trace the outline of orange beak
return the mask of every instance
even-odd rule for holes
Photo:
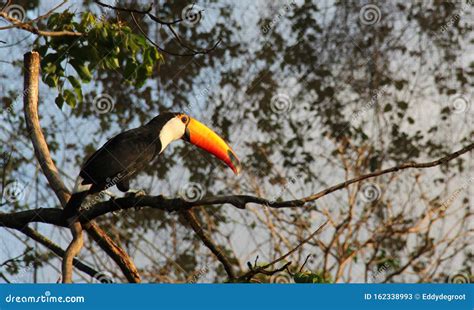
[[[184,139],[204,150],[212,154],[228,165],[237,176],[242,168],[241,167],[239,160],[232,149],[222,138],[209,128],[200,122],[190,117],[190,119],[185,131]]]

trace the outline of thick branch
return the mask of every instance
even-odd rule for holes
[[[39,77],[40,57],[37,52],[29,52],[24,55],[25,76],[24,79],[24,111],[27,128],[30,133],[31,139],[34,146],[36,157],[40,163],[43,172],[52,188],[55,192],[60,201],[61,205],[65,205],[70,197],[70,195],[60,178],[56,167],[51,158],[49,149],[39,123],[38,108]],[[82,225],[78,222],[71,225],[71,230],[73,238],[64,255],[62,262],[62,275],[63,283],[72,283],[72,266],[74,258],[80,251],[83,245]]]
[[[25,66],[27,69],[25,75],[25,83],[24,106],[25,118],[36,156],[45,175],[52,189],[60,201],[62,206],[66,204],[71,195],[63,183],[52,159],[49,150],[46,140],[40,126],[38,114],[38,93],[39,55],[36,51],[25,54]],[[95,223],[90,223],[86,228],[87,231],[104,251],[116,262],[126,277],[130,282],[140,282],[140,278],[137,270],[130,257]],[[76,243],[72,244],[73,247],[72,252],[76,251],[81,239],[75,238]],[[79,227],[75,224],[75,234],[79,233]]]
[[[80,221],[84,224],[96,218],[105,214],[124,209],[129,209],[137,207],[147,207],[170,212],[188,209],[198,206],[207,206],[219,204],[230,204],[240,209],[244,209],[247,203],[253,203],[266,206],[272,208],[289,208],[304,207],[305,202],[309,202],[314,201],[328,194],[346,187],[356,182],[401,170],[412,168],[428,168],[444,164],[474,149],[474,142],[458,151],[434,161],[425,163],[409,163],[368,174],[340,183],[313,195],[298,200],[294,200],[279,202],[272,202],[263,198],[253,196],[243,195],[217,196],[205,198],[194,202],[190,202],[180,198],[166,198],[162,196],[146,196],[128,197],[120,198],[98,203],[87,210],[82,211],[79,216]],[[16,228],[24,226],[31,222],[41,222],[66,227],[67,225],[62,217],[62,210],[53,208],[41,208],[30,210],[7,214],[0,214],[0,226]]]

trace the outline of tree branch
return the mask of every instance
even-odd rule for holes
[[[0,12],[0,16],[12,24],[9,26],[1,27],[0,30],[5,30],[13,28],[21,29],[37,35],[53,37],[58,36],[83,36],[83,33],[64,30],[60,31],[49,31],[41,30],[30,23],[34,21],[24,22],[8,15],[7,12]],[[37,20],[48,17],[46,15],[34,19]]]
[[[181,212],[184,217],[201,240],[205,244],[223,265],[225,270],[227,274],[230,279],[234,279],[235,275],[232,268],[232,265],[227,257],[217,245],[213,241],[209,235],[204,231],[202,227],[199,223],[193,211],[188,209]]]
[[[65,206],[71,195],[60,178],[55,165],[51,157],[47,143],[40,126],[38,114],[38,86],[39,64],[39,54],[36,52],[30,52],[25,55],[25,66],[27,69],[25,75],[25,83],[24,106],[25,118],[36,156],[45,175],[52,189],[60,201],[62,206]],[[95,223],[91,222],[85,227],[87,231],[98,244],[118,265],[126,277],[131,282],[140,282],[140,277],[137,270],[130,257]],[[77,251],[78,247],[82,241],[78,235],[75,239],[75,243],[71,243],[71,252]],[[79,235],[80,228],[75,224],[73,234]],[[69,263],[72,264],[72,259],[69,258]]]
[[[28,227],[25,227],[21,230],[17,230],[34,240],[41,244],[53,252],[53,253],[62,258],[64,255],[65,251],[56,244],[38,232]],[[90,276],[100,280],[101,274],[97,271],[91,267],[74,258],[73,262],[73,266],[82,271]]]
[[[239,281],[249,282],[254,276],[260,273],[267,275],[272,275],[278,272],[283,270],[291,264],[291,262],[286,263],[285,265],[272,271],[265,270],[268,268],[285,259],[318,234],[326,225],[329,222],[327,221],[322,224],[312,233],[306,238],[302,241],[294,248],[282,256],[267,264],[263,266],[257,268],[253,268],[249,271],[238,278]]]
[[[162,195],[156,196],[143,196],[118,198],[98,203],[86,210],[82,210],[79,215],[80,222],[84,224],[88,223],[94,219],[105,214],[120,210],[129,209],[139,207],[146,207],[169,212],[186,210],[198,206],[209,206],[219,204],[229,204],[243,210],[248,203],[253,203],[272,208],[291,208],[304,207],[306,202],[314,201],[328,194],[346,187],[356,182],[405,169],[416,168],[428,168],[444,164],[474,149],[474,143],[473,143],[457,151],[439,159],[431,162],[421,163],[409,163],[357,177],[335,185],[313,195],[297,200],[292,200],[280,202],[275,202],[259,197],[244,195],[214,196],[191,202],[181,198],[166,198]],[[58,226],[68,227],[62,216],[62,210],[55,208],[39,208],[37,209],[23,211],[7,214],[0,214],[0,227],[20,228],[31,222],[39,222],[51,224]]]

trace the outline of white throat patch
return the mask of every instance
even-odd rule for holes
[[[180,139],[184,134],[185,133],[186,125],[181,121],[179,117],[174,117],[165,124],[160,132],[159,136],[161,143],[162,147],[161,148],[160,153],[173,141]]]

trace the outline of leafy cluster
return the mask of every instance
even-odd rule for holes
[[[36,42],[37,49],[41,56],[42,79],[47,85],[58,89],[59,93],[55,101],[57,105],[61,108],[65,102],[72,107],[83,100],[83,84],[91,81],[95,72],[99,74],[103,71],[115,70],[122,76],[124,81],[138,88],[144,84],[147,78],[151,76],[155,65],[163,61],[163,56],[154,46],[150,45],[142,35],[135,34],[130,27],[119,21],[108,20],[103,16],[98,18],[90,12],[83,12],[79,21],[75,20],[75,14],[68,11],[52,14],[47,21],[47,28],[53,31],[62,31],[66,30],[83,34],[79,36],[58,36],[38,38]]]

